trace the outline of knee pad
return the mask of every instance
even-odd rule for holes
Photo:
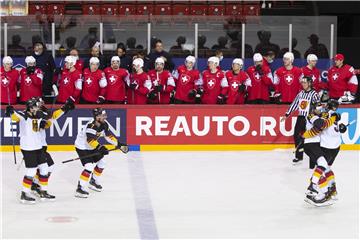
[[[101,159],[99,162],[98,160],[97,167],[100,168],[104,169],[106,165],[106,163],[104,159]]]
[[[95,166],[93,163],[86,163],[84,166],[85,170],[90,171],[88,172],[92,172]]]
[[[323,167],[325,170],[326,171],[330,170],[329,169],[328,163],[327,163],[326,159],[322,156],[317,159],[317,164],[319,167]]]
[[[32,178],[36,175],[37,169],[38,168],[26,168],[26,174],[24,174],[28,177]]]
[[[38,166],[40,175],[45,176],[48,174],[48,167],[47,163],[43,163]]]

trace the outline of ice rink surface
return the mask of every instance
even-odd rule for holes
[[[307,160],[298,166],[291,166],[292,150],[256,151],[230,152],[131,152],[127,155],[117,152],[113,152],[106,156],[107,165],[102,177],[103,192],[99,193],[91,191],[89,199],[78,199],[73,196],[81,170],[80,161],[62,165],[61,161],[78,156],[73,152],[53,152],[52,156],[57,164],[49,183],[49,192],[57,196],[56,202],[39,202],[35,205],[23,205],[19,203],[19,196],[24,169],[23,165],[18,172],[13,162],[12,153],[1,153],[2,191],[2,234],[4,238],[114,238],[139,238],[146,239],[169,238],[353,238],[359,238],[359,151],[341,151],[333,167],[339,194],[339,201],[332,206],[320,208],[313,207],[304,202],[304,193],[312,172],[308,167]],[[21,153],[17,153],[18,161],[22,157]]]

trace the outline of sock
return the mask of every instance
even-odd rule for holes
[[[322,193],[326,193],[328,189],[328,182],[326,177],[322,176],[321,175],[319,182],[319,188]]]
[[[36,174],[33,179],[33,183],[39,185],[39,176],[40,174],[39,169],[37,169]]]
[[[39,175],[39,184],[41,188],[42,191],[47,191],[48,181],[48,175]]]
[[[331,184],[335,183],[335,179],[334,174],[332,170],[330,170],[325,173],[326,178],[329,183],[329,185],[333,185]]]
[[[97,184],[99,184],[99,179],[104,169],[105,168],[99,168],[97,165],[94,169],[93,174],[92,176]]]
[[[89,180],[90,174],[91,176],[91,171],[89,171],[86,169],[84,169],[81,174],[80,177],[80,182],[79,180],[80,185],[82,188],[83,190],[87,185]]]
[[[22,186],[23,184],[23,190],[25,193],[29,193],[30,192],[33,179],[34,178],[25,175],[23,179]]]
[[[325,169],[323,167],[317,166],[315,169],[311,178],[311,182],[315,184],[318,184],[320,179],[323,174]]]

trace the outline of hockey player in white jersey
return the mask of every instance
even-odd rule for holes
[[[106,121],[107,117],[106,111],[101,108],[97,108],[93,110],[93,120],[87,123],[78,134],[75,143],[76,150],[84,167],[79,179],[78,186],[76,190],[75,197],[86,198],[90,195],[87,190],[87,186],[94,191],[101,192],[102,188],[99,181],[102,173],[105,167],[105,160],[102,158],[110,152],[105,146],[100,144],[97,140],[101,137],[105,137],[106,141],[115,146],[123,152],[126,153],[130,150],[127,145],[118,141],[109,129],[109,123]]]

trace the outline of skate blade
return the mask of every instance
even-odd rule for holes
[[[331,200],[336,201],[338,201],[340,199],[336,196],[331,196]]]
[[[319,207],[323,207],[333,205],[334,203],[333,201],[329,200],[323,203],[316,203],[307,198],[305,198],[304,201],[309,204],[313,206]]]
[[[26,205],[33,205],[37,202],[35,201],[31,201],[21,200],[20,198],[20,203]]]
[[[297,162],[292,162],[293,167],[294,166],[299,165],[301,164],[303,160],[301,160]]]
[[[75,197],[80,198],[88,198],[88,195],[85,194],[75,193]]]
[[[54,198],[55,199],[43,198],[39,198],[41,202],[55,202],[56,199]]]
[[[102,192],[102,189],[99,189],[93,186],[89,185],[88,188],[94,191],[98,192]]]

